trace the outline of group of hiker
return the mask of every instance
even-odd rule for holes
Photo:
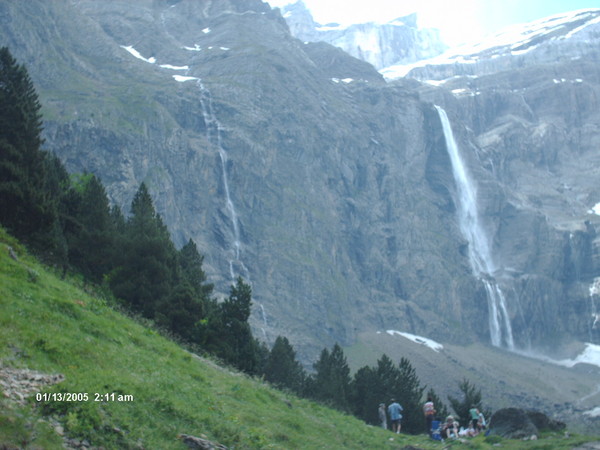
[[[425,419],[427,432],[431,438],[438,440],[475,436],[486,429],[486,421],[484,416],[474,404],[469,411],[471,420],[466,424],[466,428],[460,426],[459,422],[451,415],[447,416],[443,424],[436,414],[436,410],[432,398],[429,396],[423,406],[423,411]],[[378,411],[381,427],[388,430],[388,424],[387,420],[389,415],[391,423],[391,430],[396,433],[400,434],[403,408],[393,397],[387,409],[384,403],[380,403]]]
[[[439,429],[439,439],[449,439],[463,437],[472,437],[477,435],[486,429],[486,421],[482,412],[474,406],[472,406],[469,412],[471,420],[467,423],[466,428],[460,426],[459,422],[455,420],[453,416],[449,415],[444,423],[438,427],[432,426],[429,430],[429,435],[434,438],[437,438],[436,433]]]
[[[387,421],[387,415],[388,413],[390,418],[392,431],[396,433],[400,433],[401,427],[402,413],[403,409],[401,405],[393,398],[392,398],[388,407],[387,408],[387,413],[386,415],[386,408],[384,403],[380,403],[378,411],[380,421],[383,428],[386,429],[388,428]]]

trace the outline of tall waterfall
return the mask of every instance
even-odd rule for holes
[[[248,271],[240,260],[240,252],[241,244],[238,215],[231,197],[227,173],[227,166],[228,156],[222,145],[221,134],[221,126],[216,117],[213,110],[212,97],[199,78],[197,82],[200,88],[200,99],[203,116],[206,126],[206,135],[208,141],[217,147],[219,154],[221,166],[223,183],[226,199],[226,208],[229,214],[233,233],[232,254],[232,259],[229,260],[229,267],[230,275],[232,280],[236,278],[236,274],[234,268],[234,263],[238,263],[244,271],[247,279],[248,277]]]
[[[457,190],[460,230],[469,243],[468,249],[470,265],[476,277],[480,279],[484,285],[487,293],[490,336],[492,344],[499,347],[505,345],[510,349],[514,349],[513,334],[505,297],[500,287],[496,282],[493,276],[497,269],[495,265],[490,247],[489,237],[481,224],[478,211],[476,186],[461,156],[452,131],[446,112],[440,107],[436,105],[437,110],[442,124],[448,153],[450,158]]]

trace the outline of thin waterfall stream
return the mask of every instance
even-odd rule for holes
[[[589,328],[589,335],[591,343],[595,343],[594,335],[600,327],[600,311],[596,304],[596,299],[600,294],[600,277],[595,277],[593,284],[589,287],[590,307],[590,312],[591,318]]]
[[[230,275],[232,280],[236,278],[234,267],[235,261],[239,264],[245,273],[246,279],[250,279],[248,271],[241,261],[240,256],[241,242],[238,216],[233,202],[231,196],[227,172],[227,167],[228,155],[222,145],[221,132],[221,126],[214,113],[211,94],[199,78],[197,81],[200,89],[200,99],[203,116],[206,127],[206,134],[208,142],[216,146],[218,150],[220,159],[222,175],[223,185],[226,198],[226,208],[230,217],[233,235],[232,250],[233,258],[229,260],[229,267]]]
[[[505,346],[511,350],[515,348],[511,323],[505,297],[500,287],[496,282],[493,275],[497,270],[490,247],[489,236],[481,223],[478,209],[476,185],[464,162],[454,137],[450,123],[445,110],[435,105],[442,124],[447,150],[451,161],[453,174],[456,185],[457,193],[459,221],[461,232],[468,242],[469,261],[474,274],[484,285],[487,294],[490,335],[492,345],[499,347]]]

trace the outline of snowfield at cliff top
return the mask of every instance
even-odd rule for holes
[[[540,45],[555,40],[562,40],[571,38],[593,25],[600,24],[600,9],[586,9],[556,15],[525,24],[519,24],[508,27],[496,34],[490,36],[475,44],[465,44],[449,50],[443,54],[427,60],[423,60],[407,65],[393,65],[380,71],[385,78],[390,80],[406,76],[412,69],[429,65],[462,64],[472,64],[482,59],[493,58],[505,55],[520,55],[535,49]]]

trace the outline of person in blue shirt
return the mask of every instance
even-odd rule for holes
[[[401,413],[403,410],[402,406],[398,403],[392,397],[391,403],[388,407],[388,414],[389,412],[392,427],[392,431],[396,433],[400,433],[401,425],[402,414]]]

